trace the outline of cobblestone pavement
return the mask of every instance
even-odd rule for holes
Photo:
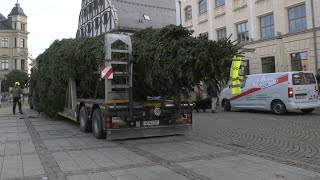
[[[281,116],[266,112],[226,112],[219,110],[217,114],[205,113],[194,113],[193,117],[198,120],[194,122],[194,131],[198,137],[202,137],[211,141],[217,142],[232,146],[237,147],[238,152],[247,153],[252,153],[259,156],[272,158],[284,163],[298,166],[320,172],[320,112],[318,111],[311,114],[303,114],[299,112],[294,112],[287,115]]]
[[[214,129],[228,127],[234,125],[241,129],[242,123],[233,123],[231,117],[246,115],[240,113],[240,115],[219,113],[215,114],[203,113],[194,114],[195,130],[191,136],[173,136],[157,138],[150,138],[116,141],[97,140],[89,133],[83,133],[79,131],[78,124],[61,118],[51,119],[42,116],[24,107],[25,111],[24,115],[12,115],[9,108],[0,108],[0,179],[62,179],[75,180],[110,179],[147,180],[151,179],[176,180],[195,180],[199,179],[230,180],[277,180],[281,179],[304,180],[320,179],[320,173],[300,167],[300,165],[287,165],[273,160],[271,156],[267,155],[260,157],[262,153],[255,150],[253,154],[249,149],[228,144],[234,136],[227,136]],[[214,117],[219,116],[222,118],[231,116],[225,123]],[[201,128],[208,125],[212,127],[206,127],[202,132]],[[215,125],[214,121],[220,122]],[[256,127],[252,125],[249,129]],[[308,142],[304,138],[302,141]]]

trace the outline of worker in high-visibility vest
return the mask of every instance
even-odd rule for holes
[[[241,84],[243,79],[244,78],[239,75],[239,70],[241,65],[242,59],[241,57],[236,57],[236,56],[232,59],[232,63],[230,73],[231,82],[230,87],[230,93],[236,95],[241,93]]]

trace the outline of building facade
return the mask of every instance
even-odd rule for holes
[[[7,18],[0,13],[0,64],[1,62],[0,71],[0,84],[2,84],[1,92],[7,92],[9,87],[6,87],[4,81],[6,76],[10,71],[15,70],[22,70],[28,73],[28,33],[29,35],[28,28],[27,17],[22,8],[21,8],[19,3],[17,3],[10,13]]]
[[[157,28],[163,27],[170,24],[176,24],[176,13],[175,0],[159,0],[155,1],[145,0],[82,0],[82,7],[79,15],[77,37],[93,37],[101,34],[107,32],[119,31],[122,32],[132,32],[150,27]]]
[[[283,71],[295,71],[308,70],[316,72],[320,67],[320,0],[177,0],[177,6],[180,12],[178,18],[182,25],[193,31],[195,36],[207,36],[212,40],[217,40],[230,38],[243,44],[245,48],[251,48],[255,52],[246,52],[244,60],[247,60],[246,73],[248,74],[267,73]]]

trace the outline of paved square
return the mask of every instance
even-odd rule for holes
[[[179,140],[181,141],[167,143],[155,144],[150,144],[139,146],[139,148],[167,160],[176,160],[193,157],[200,156],[216,155],[216,154],[232,152],[232,151],[209,145],[192,141],[187,141]]]
[[[256,157],[247,155],[239,155],[235,156],[225,156],[227,157],[214,158],[210,160],[200,160],[189,162],[177,163],[177,164],[209,178],[220,180],[219,179],[228,180],[226,179],[234,180],[232,179],[243,180],[257,180],[290,179],[294,180],[295,179],[305,180],[313,178],[317,178],[320,179],[320,174],[310,171],[286,165]]]
[[[106,172],[102,172],[86,174],[79,175],[67,176],[67,180],[125,180],[123,179],[130,180],[188,180],[190,179],[162,166],[151,166],[149,167],[145,167],[135,168],[124,170],[119,170]]]
[[[150,138],[116,141],[96,140],[91,133],[82,133],[79,129],[79,124],[62,119],[52,119],[41,116],[37,117],[37,113],[27,109],[24,115],[18,114],[14,116],[10,115],[10,107],[6,111],[0,108],[0,179],[40,179],[45,176],[50,179],[87,180],[103,179],[118,180],[156,180],[195,180],[202,179],[207,180],[211,179],[216,180],[307,180],[320,179],[319,173],[253,156],[249,156],[221,145],[218,148],[214,141],[206,141],[190,136],[173,136],[157,138]],[[228,121],[220,124],[227,126],[233,125]]]

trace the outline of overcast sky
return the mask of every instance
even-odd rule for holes
[[[74,38],[76,34],[78,23],[78,19],[80,11],[81,5],[81,0],[19,0],[20,7],[22,7],[25,13],[28,17],[28,30],[30,33],[28,37],[28,44],[29,52],[34,59],[40,54],[47,48],[48,48],[53,41],[57,39],[68,38]],[[7,18],[7,16],[15,5],[18,0],[0,0],[0,13]]]

